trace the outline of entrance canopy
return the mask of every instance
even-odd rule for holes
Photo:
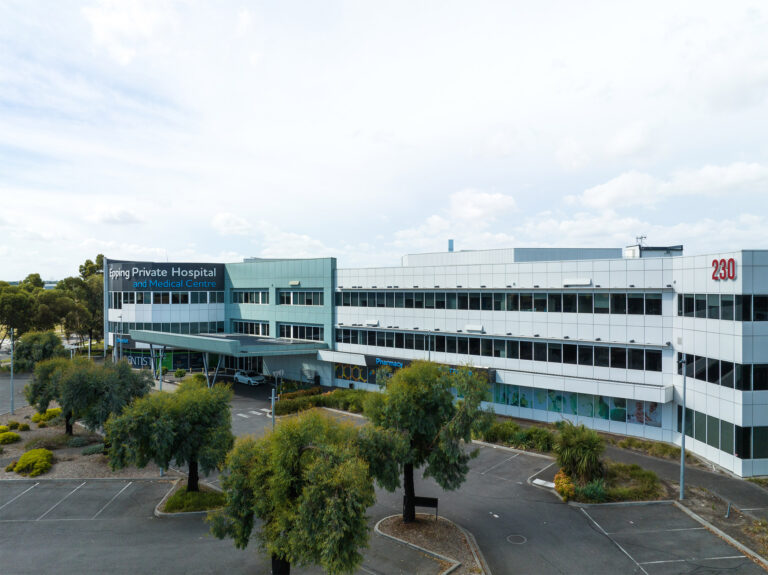
[[[328,344],[324,342],[306,341],[238,334],[204,334],[194,335],[142,330],[131,330],[130,336],[134,341],[148,344],[237,357],[260,357],[282,356],[302,354],[328,349]]]

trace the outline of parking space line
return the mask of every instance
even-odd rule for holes
[[[36,483],[24,491],[7,502],[1,506],[0,505],[0,510],[1,510],[5,507],[13,502],[28,492],[32,489],[40,484],[41,483],[37,482]]]
[[[642,565],[651,565],[658,564],[675,563],[693,561],[727,560],[732,559],[747,558],[743,555],[738,555],[736,556],[723,556],[717,557],[695,558],[686,559],[664,560],[644,562],[643,561]]]
[[[272,410],[269,408],[260,408],[261,411],[265,412],[269,412]]]
[[[510,457],[492,466],[479,474],[484,475],[499,466],[504,464],[519,456],[519,452]]]
[[[91,519],[96,519],[105,509],[133,483],[133,481],[131,481],[126,485],[106,503]]]
[[[259,412],[251,410],[251,411],[248,412],[253,415],[261,416],[262,414],[263,413]]]
[[[237,413],[236,415],[244,418],[248,418],[250,417],[246,414],[241,413]]]
[[[37,521],[41,520],[61,503],[87,483],[88,482],[84,481],[78,486],[66,495],[49,509],[39,517],[35,520]]]
[[[647,571],[614,539],[592,518],[584,508],[580,508],[581,512],[612,542],[646,575],[649,575]]]

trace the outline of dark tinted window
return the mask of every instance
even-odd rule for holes
[[[507,341],[507,357],[510,358],[517,359],[519,356],[519,341]]]
[[[592,294],[588,294],[580,293],[578,296],[578,313],[586,313],[590,314],[593,313],[593,298]]]
[[[707,317],[710,319],[720,319],[720,296],[716,294],[708,294],[707,297]]]
[[[721,372],[720,385],[730,388],[734,388],[734,364],[731,362],[721,361]]]
[[[628,349],[628,368],[636,370],[644,370],[644,350],[640,349]]]
[[[578,361],[579,365],[593,365],[593,347],[585,345],[578,345]]]
[[[572,364],[577,364],[577,352],[578,346],[574,344],[563,344],[563,363]]]
[[[609,348],[605,347],[597,346],[594,349],[594,365],[600,367],[609,367],[610,363],[610,355]]]
[[[683,295],[681,294],[677,294],[677,315],[682,317],[683,313]]]
[[[685,317],[694,317],[695,313],[694,296],[691,294],[684,294],[684,313]]]
[[[612,314],[626,314],[626,294],[610,294],[610,305]]]
[[[645,315],[662,315],[662,303],[661,294],[645,294]]]
[[[521,341],[519,346],[520,358],[522,360],[533,360],[533,353],[532,348],[533,350],[532,342],[528,341]]]
[[[753,390],[768,390],[768,364],[755,364],[753,367]]]
[[[530,293],[520,293],[520,311],[532,311],[533,307],[533,295]]]
[[[706,318],[706,295],[702,294],[695,294],[695,317],[700,318]]]
[[[599,314],[609,314],[609,294],[605,293],[596,293],[594,296],[594,313]]]
[[[720,374],[720,367],[719,360],[715,359],[707,358],[707,382],[712,383],[719,384]]]
[[[734,320],[734,295],[720,295],[721,305],[721,320]]]
[[[644,314],[644,294],[628,294],[628,303],[627,305],[629,314],[638,315]]]
[[[548,312],[562,312],[562,297],[560,293],[549,293],[548,296]]]
[[[622,348],[615,347],[610,349],[611,363],[611,368],[626,368],[627,364],[626,349]]]
[[[547,344],[542,342],[534,342],[534,361],[547,361]]]
[[[562,344],[548,343],[548,362],[561,363],[562,361]]]
[[[752,305],[751,296],[747,295],[737,295],[735,298],[735,318],[739,321],[752,321]]]
[[[514,293],[512,294],[506,294],[506,307],[507,311],[519,311],[519,298],[518,294]]]
[[[705,357],[697,356],[695,357],[694,376],[695,378],[702,381],[706,381],[706,366],[707,362]]]
[[[751,369],[751,365],[735,364],[735,389],[745,391],[750,391],[752,386]]]
[[[662,372],[662,355],[661,351],[657,350],[645,350],[645,367],[646,371]]]
[[[534,310],[537,312],[547,312],[547,293],[536,293],[534,296]]]
[[[753,296],[753,315],[754,321],[768,321],[768,296]]]
[[[735,425],[735,456],[742,459],[751,459],[751,428],[747,427],[743,428]]]
[[[566,293],[562,295],[563,307],[563,313],[577,313],[577,298],[576,294],[570,293]]]

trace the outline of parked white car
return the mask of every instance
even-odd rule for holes
[[[241,371],[236,371],[234,378],[233,378],[235,382],[242,383],[248,385],[256,386],[264,384],[267,381],[263,375],[255,374],[251,372]]]

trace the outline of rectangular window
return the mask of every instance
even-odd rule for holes
[[[684,317],[695,317],[695,306],[694,295],[690,294],[684,294]]]
[[[533,355],[532,348],[533,350],[532,342],[528,341],[520,341],[520,360],[533,360]]]
[[[759,296],[755,295],[753,298],[753,321],[768,321],[768,296]]]
[[[506,351],[507,343],[503,340],[493,340],[493,357],[506,358]]]
[[[463,355],[467,355],[469,350],[468,338],[464,337],[457,337],[457,353]]]
[[[469,310],[469,295],[466,293],[457,293],[458,305],[458,310]]]
[[[631,348],[628,351],[628,368],[636,370],[644,370],[644,350]]]
[[[518,359],[519,357],[519,341],[506,341],[507,351],[507,358]]]
[[[752,387],[751,373],[751,365],[735,364],[735,389],[742,391],[750,391]]]
[[[677,315],[682,317],[683,313],[683,295],[681,294],[677,294]]]
[[[425,309],[434,309],[435,305],[434,298],[434,293],[428,292],[426,293],[425,294],[425,298],[424,305]]]
[[[481,355],[487,357],[493,357],[493,339],[483,338],[481,341]]]
[[[685,371],[687,377],[694,377],[695,373],[694,369],[695,365],[695,356],[692,354],[687,354],[685,357]]]
[[[706,414],[694,410],[694,438],[699,441],[705,443],[706,441]]]
[[[582,313],[589,314],[593,313],[593,295],[590,293],[578,293],[578,313]]]
[[[530,293],[519,293],[520,307],[520,311],[527,312],[533,310],[533,295]]]
[[[534,293],[534,311],[539,312],[547,312],[547,293]]]
[[[702,381],[706,381],[706,370],[707,358],[699,356],[695,356],[694,378]]]
[[[405,333],[404,336],[404,349],[409,349],[409,350],[414,348],[414,334],[410,333]]]
[[[735,318],[741,321],[752,321],[752,296],[748,295],[738,295],[735,297],[736,303]]]
[[[396,332],[395,335],[395,347],[399,349],[403,349],[404,347],[404,334],[400,332]]]
[[[707,294],[707,316],[709,319],[713,319],[720,320],[720,296],[717,294]]]
[[[706,318],[707,313],[706,306],[706,294],[695,294],[695,317],[700,318]]]
[[[734,424],[723,420],[720,420],[720,450],[730,454],[734,454]]]
[[[162,303],[162,293],[160,292],[153,292],[153,296],[152,303],[156,305]]]
[[[659,350],[645,350],[645,367],[646,371],[662,372],[662,352]]]
[[[548,297],[548,301],[547,308],[549,312],[555,312],[557,313],[562,312],[562,294],[558,293],[549,293],[547,297]]]
[[[405,308],[411,309],[414,308],[414,293],[412,292],[405,292],[404,296],[405,298]]]
[[[707,415],[707,444],[711,446],[719,449],[720,446],[719,441],[720,421],[718,418]]]
[[[395,295],[395,307],[398,308],[404,308],[405,306],[405,294],[402,292],[397,292],[393,295]]]
[[[593,366],[593,347],[586,345],[578,345],[578,364],[580,365]]]
[[[627,366],[627,358],[626,349],[617,347],[610,348],[611,363],[611,367],[614,368],[625,369]]]
[[[482,293],[481,296],[481,309],[485,311],[491,311],[493,308],[493,294],[489,293]]]
[[[415,292],[414,295],[414,308],[417,309],[423,309],[424,307],[424,293],[420,292]]]
[[[424,334],[415,334],[414,339],[414,349],[422,351],[427,349],[427,342]]]
[[[734,388],[734,365],[732,362],[722,361],[720,363],[721,376],[720,374],[720,385],[730,388]]]
[[[633,293],[628,295],[628,305],[627,303],[628,310],[628,314],[635,315],[644,315],[644,295],[642,294]]]
[[[611,314],[626,314],[626,294],[611,294],[610,298]]]
[[[594,298],[594,314],[608,314],[610,309],[609,294],[605,293],[595,293]]]
[[[353,291],[352,298],[352,306],[358,305],[360,307],[368,307],[368,296],[367,292],[363,292],[355,293]]]
[[[548,361],[555,363],[562,363],[562,344],[550,343],[548,345]]]
[[[578,360],[578,346],[575,344],[563,344],[563,363],[575,365]]]
[[[720,376],[720,364],[718,359],[707,358],[707,381],[710,383],[719,384]]]
[[[753,459],[763,459],[768,458],[768,427],[763,426],[753,428]]]
[[[594,365],[597,367],[610,367],[610,348],[606,347],[598,346],[594,346]]]
[[[481,306],[481,297],[480,293],[474,292],[469,293],[469,310],[480,310]]]
[[[505,308],[505,294],[501,293],[493,293],[493,307],[494,311],[503,311]]]
[[[573,293],[564,293],[562,297],[563,303],[563,313],[577,313],[577,295]]]
[[[753,391],[761,391],[768,390],[768,364],[755,364],[753,367]]]
[[[506,311],[519,311],[519,298],[518,294],[514,293],[507,293],[506,296]]]
[[[481,355],[480,350],[480,340],[477,338],[469,338],[469,355],[477,356]]]
[[[542,342],[534,342],[534,361],[547,361],[547,344]]]
[[[686,408],[685,413],[685,419],[686,417],[685,425],[685,435],[689,437],[693,438],[694,420],[694,412],[691,408]]]
[[[721,313],[721,320],[734,320],[734,295],[720,295]]]
[[[645,294],[645,315],[662,315],[662,298],[661,294]]]
[[[446,293],[446,309],[453,310],[457,309],[457,293]]]
[[[735,456],[742,459],[751,459],[751,428],[747,427],[743,428],[735,425]]]
[[[446,336],[446,353],[457,353],[457,341],[456,337],[452,336]]]

